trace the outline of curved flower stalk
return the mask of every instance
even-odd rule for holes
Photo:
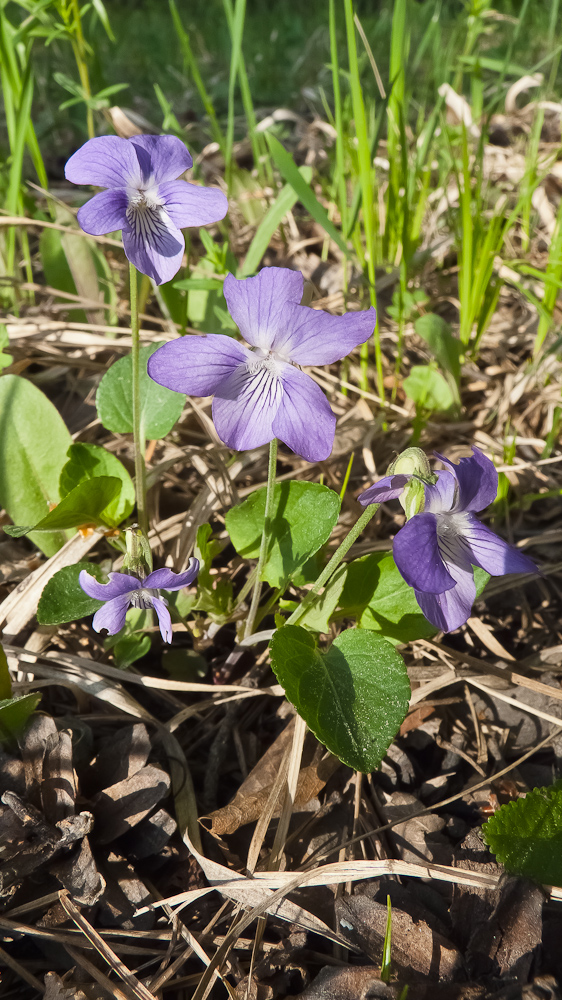
[[[122,229],[123,245],[127,258],[136,268],[159,284],[169,281],[180,268],[185,247],[182,228],[205,225],[221,220],[229,209],[226,197],[220,189],[200,187],[177,178],[192,166],[192,157],[179,137],[140,135],[127,139],[114,136],[92,138],[70,157],[65,167],[65,178],[75,184],[87,184],[105,188],[78,210],[78,222],[83,230],[92,235],[101,235]]]
[[[158,383],[176,391],[197,396],[214,395],[212,414],[218,435],[227,446],[237,450],[255,448],[278,438],[296,453],[309,461],[321,461],[329,456],[333,446],[336,419],[322,390],[299,366],[330,364],[345,357],[352,349],[368,340],[375,326],[376,309],[336,316],[301,305],[304,284],[302,275],[290,269],[267,267],[254,277],[237,280],[231,273],[225,278],[224,291],[229,311],[250,348],[225,335],[186,336],[167,343],[150,357],[147,373]]]
[[[477,448],[473,446],[473,456],[460,459],[458,466],[436,452],[437,457],[447,466],[447,470],[437,472],[437,482],[433,485],[425,482],[423,511],[411,517],[394,538],[393,553],[396,565],[406,582],[414,588],[417,601],[426,618],[443,632],[450,632],[465,623],[470,615],[476,592],[472,566],[480,567],[494,577],[510,573],[536,573],[537,569],[532,560],[500,538],[474,516],[497,498],[498,475],[492,462]],[[410,474],[393,474],[385,477],[359,496],[359,503],[366,505],[399,497],[412,478]]]
[[[124,626],[128,607],[146,609],[153,608],[156,612],[163,640],[170,644],[172,640],[172,625],[166,599],[160,596],[160,590],[177,591],[192,584],[195,580],[199,571],[199,561],[193,557],[186,572],[178,574],[166,568],[154,571],[143,579],[124,573],[109,573],[109,583],[102,584],[84,570],[79,573],[79,582],[82,589],[89,597],[106,602],[104,607],[99,609],[94,616],[92,623],[94,630],[98,632],[104,629],[111,635],[118,633]]]

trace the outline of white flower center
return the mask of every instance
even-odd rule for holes
[[[138,236],[146,238],[150,232],[154,233],[165,227],[165,221],[166,213],[164,200],[158,194],[157,185],[151,184],[145,188],[128,188],[127,193],[128,203],[126,213],[128,223]]]
[[[437,525],[437,534],[439,539],[452,539],[466,534],[466,529],[470,516],[467,512],[462,513],[456,513],[452,514],[446,513],[436,515]]]
[[[437,539],[439,552],[450,570],[451,565],[462,566],[467,563],[470,565],[470,557],[466,539],[468,532],[468,523],[470,516],[467,512],[450,514],[437,514],[436,518],[437,524]]]
[[[280,376],[283,364],[287,362],[276,352],[270,351],[267,352],[260,348],[253,352],[255,360],[252,360],[247,363],[247,369],[249,373],[253,375],[259,372],[264,371],[272,376]]]
[[[153,607],[153,598],[158,596],[158,590],[154,589],[142,588],[131,593],[130,605],[133,607],[146,610]]]

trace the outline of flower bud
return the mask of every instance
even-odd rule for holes
[[[408,475],[412,477],[404,488],[399,500],[408,520],[417,514],[423,511],[425,498],[425,483],[434,484],[438,478],[431,472],[429,462],[424,452],[416,447],[410,447],[400,454],[390,465],[388,471],[389,475],[399,474]]]
[[[416,447],[409,447],[398,456],[390,465],[387,472],[388,475],[399,474],[408,474],[420,477],[422,480],[433,482],[434,478],[431,473],[429,462],[424,452],[420,449]]]
[[[142,580],[152,572],[153,565],[151,548],[147,538],[142,531],[138,524],[135,524],[125,530],[126,552],[123,565],[123,571],[137,577]]]

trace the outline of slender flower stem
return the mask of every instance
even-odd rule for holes
[[[141,428],[140,372],[139,353],[140,346],[139,339],[139,326],[137,292],[137,271],[133,264],[130,264],[130,299],[132,346],[131,352],[132,364],[132,398],[135,474],[135,489],[138,523],[145,536],[148,532],[148,523],[146,509],[146,476],[144,456],[145,448],[145,440]]]
[[[317,598],[318,594],[338,567],[351,547],[378,509],[381,504],[375,503],[368,506],[338,548],[304,599],[287,620],[286,625],[292,625],[297,624]]]
[[[266,559],[270,539],[276,472],[277,448],[277,440],[275,437],[270,443],[268,474],[265,505],[264,526],[256,572],[253,593],[245,630],[244,639],[252,634],[258,610],[261,591],[261,576]]]

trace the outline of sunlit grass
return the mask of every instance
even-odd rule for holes
[[[361,271],[360,306],[377,305],[380,277],[392,274],[393,307],[398,325],[391,399],[395,400],[400,378],[410,305],[423,254],[430,250],[426,229],[434,193],[458,190],[432,239],[450,231],[458,261],[458,336],[464,351],[474,357],[494,314],[503,284],[502,264],[515,256],[519,275],[532,265],[534,291],[523,280],[520,288],[540,314],[534,354],[539,353],[555,320],[557,296],[562,278],[560,218],[552,236],[544,270],[526,261],[537,229],[534,194],[545,173],[539,154],[543,111],[538,111],[525,144],[526,168],[518,191],[508,195],[495,189],[486,174],[484,158],[490,114],[502,107],[507,89],[519,72],[536,70],[538,64],[551,75],[539,93],[546,98],[556,78],[560,54],[555,46],[557,14],[503,2],[494,15],[489,0],[470,0],[461,11],[440,0],[422,5],[405,0],[381,3],[375,18],[368,4],[311,2],[305,9],[288,1],[282,10],[247,0],[216,0],[212,34],[200,2],[185,6],[173,0],[165,10],[146,4],[126,12],[112,1],[83,13],[72,0],[56,0],[38,7],[29,0],[20,0],[0,10],[6,161],[1,177],[5,209],[12,217],[35,211],[24,182],[30,178],[46,189],[58,129],[65,129],[66,154],[91,134],[108,131],[105,111],[114,98],[112,88],[123,85],[140,127],[183,134],[195,155],[211,139],[218,145],[229,195],[255,230],[246,261],[232,259],[217,268],[207,250],[198,263],[208,281],[232,268],[247,275],[259,268],[271,240],[297,202],[326,233],[320,255],[326,261],[330,246],[342,255],[344,301],[348,296],[348,280],[353,264]],[[282,120],[258,127],[268,111],[285,104],[296,106],[305,121],[315,116],[328,121],[336,132],[320,171],[304,169],[291,126]],[[225,317],[218,292],[184,284],[182,289],[164,288],[158,293],[161,309],[184,330],[193,303],[206,300],[199,322]],[[379,322],[372,342],[361,349],[359,385],[385,399],[385,362]],[[32,277],[31,253],[25,227],[5,232],[0,247],[4,275]],[[450,122],[439,86],[445,82],[464,94],[479,127],[473,130]],[[36,137],[47,100],[57,127]],[[235,156],[236,143],[248,138],[250,161],[240,165]],[[59,76],[43,86],[56,60]],[[220,229],[228,247],[228,218]]]

